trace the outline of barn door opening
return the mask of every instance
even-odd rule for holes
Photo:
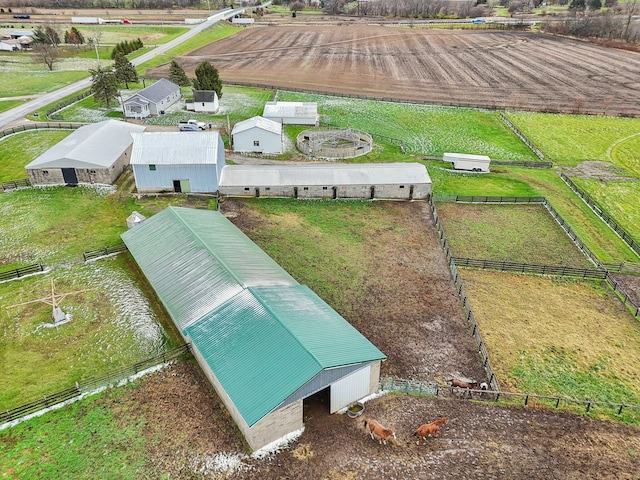
[[[410,186],[409,195],[409,200],[413,200],[414,192],[414,185],[412,185]]]
[[[303,418],[305,423],[315,421],[322,425],[323,420],[330,412],[330,387],[327,387],[307,397],[303,401]]]
[[[177,193],[181,193],[182,191],[181,184],[180,180],[173,180],[173,187],[175,192]]]
[[[62,173],[65,184],[70,185],[77,185],[78,181],[76,172],[74,168],[62,168]]]
[[[372,186],[370,188],[370,198],[372,201],[375,197],[375,188],[376,187]]]

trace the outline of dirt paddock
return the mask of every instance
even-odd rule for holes
[[[204,60],[211,61],[218,69],[223,82],[246,82],[279,87],[397,99],[447,105],[465,105],[491,108],[578,113],[640,116],[640,56],[633,52],[606,48],[585,42],[532,32],[451,30],[356,24],[345,25],[315,25],[257,26],[201,48],[177,59],[189,75],[193,76],[196,65]],[[147,72],[149,76],[168,76],[167,65]]]

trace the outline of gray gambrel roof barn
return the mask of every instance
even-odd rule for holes
[[[330,411],[334,412],[378,389],[380,363],[385,357],[378,349],[311,290],[294,279],[219,212],[174,207],[170,207],[123,234],[122,238],[183,336],[190,343],[194,355],[253,449],[257,449],[303,426],[302,407],[305,398],[323,390],[330,390]]]
[[[81,127],[62,140],[30,163],[25,167],[32,185],[87,183],[99,183],[112,184],[129,163],[133,140],[132,133],[142,133],[146,127],[116,120],[107,120]],[[76,181],[68,181],[73,177]]]

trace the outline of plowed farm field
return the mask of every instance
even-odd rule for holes
[[[189,76],[194,76],[195,66],[204,60],[211,61],[219,71],[223,82],[246,82],[283,88],[297,88],[336,94],[350,94],[438,104],[573,113],[589,113],[615,115],[640,115],[640,54],[632,52],[608,48],[580,41],[531,32],[450,30],[363,25],[274,25],[249,28],[233,36],[208,45],[177,59]],[[168,76],[167,65],[148,72],[148,76]]]

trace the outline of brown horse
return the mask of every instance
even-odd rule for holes
[[[369,432],[371,438],[375,440],[377,435],[380,444],[387,444],[387,440],[391,438],[396,439],[396,435],[394,431],[390,429],[385,428],[378,422],[374,420],[366,417],[363,421],[364,426]]]
[[[447,422],[447,417],[443,417],[435,421],[427,424],[420,425],[413,435],[414,436],[418,437],[417,445],[419,445],[420,441],[430,435],[434,437],[436,436],[438,431],[443,424]]]

